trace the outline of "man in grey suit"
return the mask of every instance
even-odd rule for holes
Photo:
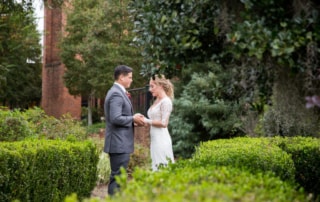
[[[134,114],[131,102],[129,98],[126,93],[126,88],[129,88],[132,82],[132,68],[124,65],[120,65],[115,68],[114,75],[115,82],[108,92],[106,96],[104,105],[104,109],[106,120],[106,132],[105,139],[104,152],[109,154],[111,170],[110,181],[109,180],[108,194],[112,196],[119,187],[120,186],[116,183],[115,176],[120,174],[120,167],[127,169],[130,158],[130,154],[134,152],[134,125],[142,125],[144,124],[143,120],[144,116],[140,114]]]

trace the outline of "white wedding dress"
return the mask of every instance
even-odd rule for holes
[[[152,170],[157,171],[159,167],[168,165],[170,163],[174,163],[174,158],[172,146],[172,141],[167,126],[166,128],[162,128],[151,126],[150,129],[150,141],[151,139],[150,149],[152,164]],[[150,107],[148,111],[148,117],[152,120],[161,121],[164,125],[168,124],[169,119],[172,109],[172,102],[169,97],[165,97],[158,103]]]

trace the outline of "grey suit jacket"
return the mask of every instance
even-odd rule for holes
[[[104,152],[109,153],[133,153],[134,149],[134,133],[133,114],[133,110],[131,102],[125,93],[118,85],[114,84],[108,92],[106,96],[104,106],[104,110],[106,121],[105,143],[104,148]]]

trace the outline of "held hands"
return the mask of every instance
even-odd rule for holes
[[[144,123],[150,125],[152,125],[152,120],[145,117],[144,118]]]
[[[134,121],[134,125],[137,126],[143,126],[152,125],[152,120],[145,117],[143,117],[145,116],[139,113],[135,114],[133,117]]]
[[[142,114],[138,113],[136,115],[135,113],[133,117],[134,123],[134,125],[137,126],[144,126],[145,125],[144,118],[145,118]]]

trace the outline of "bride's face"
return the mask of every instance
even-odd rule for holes
[[[159,93],[160,87],[160,86],[156,84],[154,80],[151,79],[149,83],[149,90],[151,93],[153,97],[157,97]]]

